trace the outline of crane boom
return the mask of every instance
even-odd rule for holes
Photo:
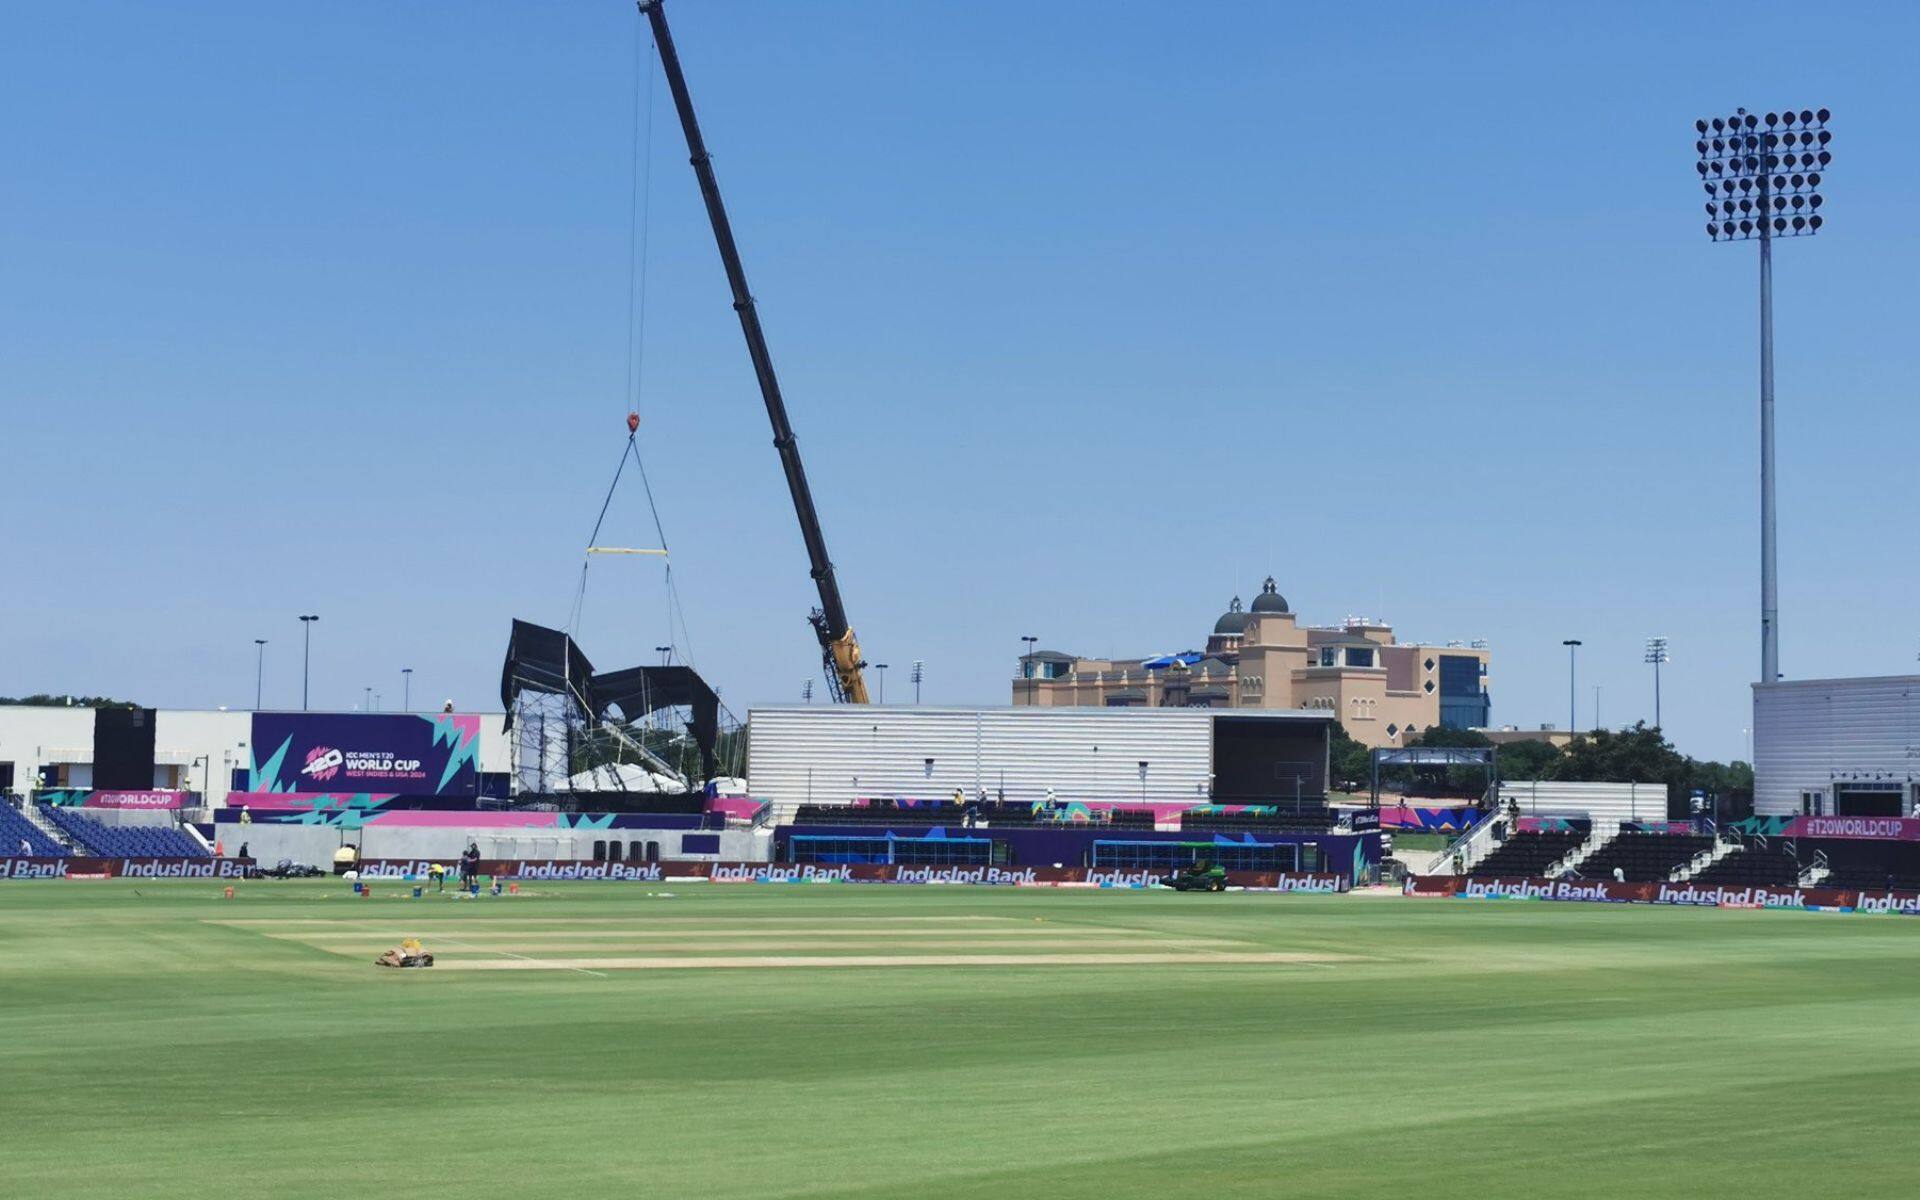
[[[774,433],[774,439],[800,525],[820,603],[809,616],[821,646],[827,679],[837,701],[868,703],[860,647],[849,624],[797,444],[720,192],[666,19],[663,0],[638,0],[639,11],[646,15],[677,112],[723,265],[756,377]]]

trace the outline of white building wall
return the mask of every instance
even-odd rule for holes
[[[334,853],[343,842],[358,846],[364,858],[440,860],[452,866],[468,843],[476,844],[484,858],[588,860],[592,855],[595,841],[621,841],[623,854],[630,842],[658,842],[662,860],[767,862],[771,853],[771,830],[729,829],[721,833],[718,854],[683,853],[683,837],[712,831],[665,829],[564,830],[477,828],[389,828],[376,825],[362,829],[255,822],[245,827],[229,822],[216,827],[225,852],[233,856],[244,844],[254,860],[269,867],[285,859],[303,865],[330,867]]]
[[[1915,781],[1920,775],[1920,675],[1816,680],[1799,680],[1754,685],[1753,733],[1756,813],[1764,815],[1798,815],[1802,810],[1802,793],[1816,793],[1830,813],[1833,784],[1851,779],[1904,783],[1910,812]]]
[[[36,786],[41,766],[47,763],[91,764],[93,743],[93,712],[92,708],[0,706],[0,762],[13,762],[15,770],[14,790],[24,792]],[[91,774],[88,770],[70,772],[77,779],[83,775],[87,782],[75,782],[72,786],[89,786]]]
[[[1522,815],[1567,816],[1585,816],[1601,822],[1664,820],[1668,814],[1668,791],[1664,782],[1628,783],[1553,781],[1502,781],[1500,785],[1501,804],[1518,803]]]
[[[166,766],[178,766],[182,788],[193,791],[204,791],[213,807],[223,806],[234,768],[245,768],[249,763],[250,711],[164,710],[156,711],[154,744],[156,773]]]
[[[1062,801],[1140,800],[1143,796],[1140,762],[1147,762],[1144,798],[1151,800],[1205,800],[1211,771],[1213,712],[1202,709],[1008,707],[984,709],[845,705],[756,707],[749,714],[749,789],[752,796],[779,804],[850,804],[856,797],[946,798],[959,788],[974,796],[982,788],[1013,801],[1039,801],[1051,786]]]

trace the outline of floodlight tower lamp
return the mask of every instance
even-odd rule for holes
[[[1772,682],[1780,678],[1778,652],[1778,596],[1774,469],[1774,419],[1772,318],[1772,243],[1775,239],[1814,235],[1823,227],[1821,186],[1832,158],[1828,108],[1770,111],[1763,118],[1739,108],[1732,117],[1696,119],[1696,170],[1708,198],[1706,231],[1715,242],[1758,240],[1760,244],[1761,536],[1762,682]]]

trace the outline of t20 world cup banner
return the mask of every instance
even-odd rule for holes
[[[470,714],[257,713],[253,715],[249,793],[343,793],[372,792],[472,796],[477,793],[477,763],[481,717]]]

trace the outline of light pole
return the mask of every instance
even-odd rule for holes
[[[410,712],[410,685],[413,668],[407,667],[401,670],[403,677],[403,711]]]
[[[310,650],[310,639],[311,625],[319,620],[318,614],[303,614],[298,617],[303,626],[303,670],[302,693],[302,711],[308,710],[309,704]]]
[[[1568,728],[1570,736],[1578,729],[1577,713],[1576,662],[1575,657],[1578,649],[1583,643],[1577,639],[1565,639],[1562,644],[1569,648],[1569,724]]]
[[[369,686],[364,689],[364,696],[362,710],[364,712],[372,712],[372,688]]]
[[[1654,670],[1655,729],[1662,728],[1661,705],[1660,666],[1669,661],[1668,639],[1660,635],[1647,639],[1644,661],[1652,665]]]
[[[804,703],[811,704],[813,696],[813,682],[810,678],[803,681],[802,693]]]
[[[1022,662],[1022,670],[1025,677],[1029,682],[1029,706],[1033,705],[1037,696],[1035,678],[1035,664],[1032,658],[1039,638],[1029,635],[1020,638],[1026,649]]]
[[[661,665],[669,665],[671,658],[672,650],[672,646],[656,646],[654,650],[662,655]]]
[[[920,660],[913,660],[911,667],[911,680],[914,686],[915,706],[921,705],[921,687],[924,677],[924,662]]]
[[[888,668],[889,664],[885,663],[875,663],[873,666],[877,674],[878,685],[877,692],[877,703],[884,706],[884,687],[885,673]]]
[[[1700,156],[1696,168],[1709,199],[1707,231],[1713,241],[1759,240],[1760,342],[1760,427],[1762,683],[1779,679],[1772,308],[1772,240],[1811,235],[1822,227],[1820,185],[1831,160],[1827,109],[1765,113],[1764,119],[1739,108],[1732,117],[1698,120],[1696,148]]]
[[[256,646],[256,711],[260,709],[262,701],[264,650],[267,640],[256,638],[254,642]]]
[[[1595,715],[1594,729],[1597,734],[1603,727],[1601,721],[1601,685],[1594,685],[1595,701],[1594,707]]]

